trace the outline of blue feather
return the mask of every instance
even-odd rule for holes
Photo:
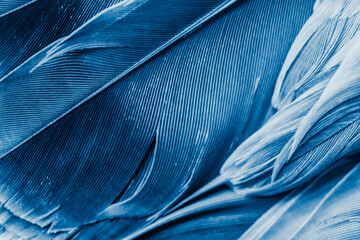
[[[279,240],[286,239],[358,239],[360,236],[360,227],[358,219],[360,213],[358,184],[360,180],[359,175],[360,164],[355,165],[354,162],[358,161],[359,155],[351,158],[341,158],[348,163],[343,166],[336,164],[306,187],[302,189],[298,189],[287,196],[276,204],[261,217],[242,235],[240,239],[275,239]]]
[[[359,83],[358,70],[359,44],[360,14],[358,10],[353,9],[354,6],[346,1],[339,1],[335,8],[326,1],[319,1],[315,6],[314,13],[309,19],[295,40],[279,75],[272,100],[273,105],[278,111],[265,125],[243,143],[229,158],[222,168],[222,174],[230,183],[236,191],[261,195],[270,195],[286,191],[303,184],[330,166],[342,156],[352,153],[358,148],[359,140]]]
[[[89,1],[61,0],[17,1],[0,2],[0,239],[237,239],[360,239],[359,225],[358,158],[360,139],[360,6],[358,0],[325,0],[309,1],[214,0],[206,2],[197,0],[135,0]]]

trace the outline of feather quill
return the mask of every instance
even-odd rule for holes
[[[227,179],[237,192],[268,195],[286,191],[302,184],[312,178],[331,165],[343,155],[347,154],[357,148],[359,135],[359,115],[358,88],[359,84],[357,59],[360,55],[357,49],[360,25],[359,11],[353,9],[354,5],[344,1],[335,8],[331,8],[328,1],[319,1],[315,6],[314,14],[304,26],[294,43],[290,51],[279,76],[273,97],[273,106],[279,110],[264,126],[242,144],[229,158],[223,166],[221,172],[223,176]]]
[[[225,188],[221,188],[213,193],[205,197],[198,199],[194,202],[158,220],[141,231],[129,236],[129,239],[185,239],[183,238],[193,239],[201,237],[201,239],[235,239],[242,235],[245,230],[267,210],[283,196],[279,196],[268,198],[254,198],[247,196],[239,196],[229,189]]]
[[[4,0],[0,2],[0,17],[1,17],[15,11],[19,10],[19,9],[24,7],[37,1],[38,0]]]
[[[276,239],[280,240],[285,239],[358,239],[360,235],[358,218],[360,209],[358,185],[360,180],[359,175],[359,164],[354,164],[358,159],[359,155],[349,158],[343,158],[342,160],[348,163],[342,166],[337,165],[330,170],[323,174],[303,189],[299,189],[290,194],[276,204],[242,235],[240,239]]]
[[[141,0],[121,2],[103,11],[91,19],[85,24],[68,36],[53,43],[37,53],[20,66],[0,80],[0,102],[2,109],[0,116],[0,126],[2,130],[0,134],[0,156],[3,156],[34,135],[67,113],[106,86],[122,77],[145,60],[188,32],[233,1],[215,1],[205,5],[198,2],[183,2],[173,11],[163,11],[163,9],[169,9],[172,2],[158,2],[154,5],[151,1]],[[188,9],[194,9],[190,12],[184,12]],[[144,14],[149,11],[152,14]],[[147,25],[141,23],[147,21]],[[163,19],[168,19],[165,23]]]
[[[88,239],[95,236],[100,239],[120,239],[150,224],[191,193],[216,176],[223,161],[238,144],[260,126],[265,118],[275,81],[288,50],[299,29],[310,13],[312,1],[245,1],[239,1],[230,6],[233,1],[135,1],[116,2],[112,7],[88,4],[93,17],[81,26],[58,32],[48,40],[33,36],[44,45],[40,48],[34,48],[26,56],[14,55],[11,62],[3,68],[4,75],[0,83],[1,98],[0,127],[1,151],[0,174],[0,201],[4,209],[22,221],[45,230],[49,236],[56,235],[60,238],[69,234],[76,239]],[[28,14],[48,5],[48,1],[39,1],[3,17],[14,17],[25,9]],[[22,48],[26,51],[33,46],[29,43]],[[40,29],[43,35],[49,27],[45,26]],[[75,12],[80,15],[84,10],[80,7]],[[8,44],[14,50],[18,44]],[[2,41],[9,43],[5,34]],[[252,34],[255,28],[259,34]],[[101,7],[107,8],[100,12]]]
[[[99,1],[97,0],[64,0],[60,1],[46,0],[37,1],[23,0],[4,0],[0,2],[9,9],[13,8],[13,10],[0,15],[0,61],[1,65],[0,72],[0,80],[2,78],[20,66],[38,52],[53,42],[70,34],[90,19],[103,10],[122,1],[120,0]],[[20,5],[20,2],[24,3],[26,2],[29,4]],[[14,8],[15,5],[21,7]]]

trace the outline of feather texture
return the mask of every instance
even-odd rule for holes
[[[105,1],[65,0],[5,1],[0,4],[0,239],[237,239],[360,239],[359,165],[360,135],[360,0],[322,0],[312,1],[213,0],[206,2],[198,0],[117,0]]]
[[[162,10],[170,8],[171,2],[163,3],[158,1],[155,5],[150,1],[138,0],[121,2],[101,12],[68,36],[56,41],[34,55],[24,63],[0,80],[0,103],[3,110],[0,114],[1,142],[0,156],[3,156],[20,144],[55,121],[94,94],[105,85],[112,83],[125,75],[129,71],[165,47],[220,10],[230,1],[215,1],[206,5],[195,2],[181,2],[174,12]],[[150,11],[152,14],[143,14]],[[188,13],[188,9],[194,10]],[[139,20],[147,22],[143,24]]]
[[[360,25],[359,11],[346,1],[339,2],[336,8],[331,7],[327,1],[319,1],[315,6],[314,14],[304,26],[294,43],[288,55],[278,79],[273,98],[273,106],[279,110],[260,130],[246,140],[230,157],[222,168],[222,174],[233,186],[237,191],[263,195],[268,195],[286,191],[302,184],[312,178],[331,165],[343,155],[347,154],[357,148],[359,135],[359,114],[358,89],[359,83],[357,58],[360,56],[357,49]]]
[[[11,12],[17,11],[19,9],[24,7],[37,1],[38,0],[4,0],[0,2],[0,17],[10,13]]]
[[[186,238],[191,239],[199,238],[204,239],[236,239],[270,207],[282,197],[280,196],[269,198],[254,198],[247,196],[239,196],[229,189],[223,188],[219,188],[217,191],[205,197],[198,199],[194,202],[170,214],[149,226],[142,231],[137,233],[136,239],[182,239]],[[133,234],[129,238],[135,237]]]
[[[1,112],[1,158],[0,200],[4,209],[27,222],[47,229],[49,234],[73,234],[78,238],[86,239],[94,235],[104,239],[121,238],[143,226],[147,225],[166,212],[167,209],[216,175],[225,157],[249,134],[259,127],[265,117],[275,80],[292,40],[307,17],[312,1],[302,4],[282,2],[241,1],[223,11],[232,1],[212,1],[205,4],[201,1],[137,1],[121,2],[101,12],[68,36],[60,38],[33,55],[5,76],[0,83],[2,89],[1,106],[6,110]],[[276,13],[286,11],[289,21],[278,24],[281,17]],[[253,36],[252,29],[259,29],[259,34]],[[293,18],[298,11],[303,13]]]
[[[358,161],[358,156],[347,159],[341,159],[349,163],[341,167],[337,165],[307,186],[305,189],[296,191],[287,196],[273,207],[266,213],[249,229],[242,235],[240,239],[338,239],[358,239],[360,236],[360,227],[358,219],[360,210],[358,184],[359,186],[359,163],[354,167],[354,161]]]
[[[1,65],[0,72],[0,80],[8,74],[21,65],[38,52],[53,42],[70,34],[90,19],[100,12],[122,1],[120,0],[99,1],[97,0],[64,0],[60,1],[44,0],[31,1],[29,0],[2,0],[1,3],[9,9],[12,8],[12,11],[4,11],[5,13],[0,16],[0,40],[2,44],[0,46],[0,61]],[[21,5],[20,2],[24,3],[26,2],[29,4]],[[14,8],[15,5],[20,7]]]

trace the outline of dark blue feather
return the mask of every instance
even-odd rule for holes
[[[176,205],[217,175],[224,161],[240,143],[256,130],[272,115],[270,101],[277,77],[293,40],[311,12],[313,1],[226,1],[162,1],[143,0],[125,1],[52,1],[35,2],[1,17],[1,46],[0,115],[0,201],[3,212],[11,216],[17,228],[8,220],[1,225],[15,236],[47,238],[102,239],[115,239],[130,238],[149,230],[146,236],[150,238],[169,237],[174,230],[183,237],[196,238],[199,232],[214,229],[214,236],[232,238],[241,234],[264,212],[275,203],[278,198],[260,199],[238,196],[228,190],[184,206]],[[280,146],[266,154],[277,154],[284,141],[292,137],[300,122],[291,113],[298,107],[298,117],[302,119],[310,109],[314,99],[318,99],[326,85],[324,83],[303,102],[301,96],[291,97],[292,108],[276,106],[285,117],[279,118],[285,123],[290,120],[290,130],[273,121],[274,126],[288,133],[279,136]],[[330,78],[337,69],[337,61],[324,74],[316,76],[317,80]],[[295,80],[284,80],[289,86],[280,88],[285,95],[297,84]],[[29,17],[35,13],[40,15],[29,22],[18,21],[19,16]],[[305,92],[314,85],[309,83],[301,90]],[[263,149],[268,150],[266,142]]]

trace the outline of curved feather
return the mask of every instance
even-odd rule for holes
[[[325,86],[317,85],[318,89],[314,89],[301,97],[278,112],[259,130],[243,142],[232,154],[223,165],[221,171],[221,175],[231,182],[234,190],[243,194],[247,192],[257,192],[261,189],[267,189],[272,186],[270,177],[274,167],[274,164],[279,154],[286,144],[296,132],[302,120],[313,105],[313,102],[319,98]]]
[[[275,205],[242,235],[240,239],[334,239],[356,239],[360,237],[358,216],[360,211],[358,186],[359,182],[359,163],[355,166],[354,162],[358,162],[358,155],[350,158],[343,158],[342,160],[348,163],[342,166],[338,165],[332,167],[331,169],[315,180],[304,189],[300,189],[295,191]]]
[[[305,25],[295,41],[279,76],[273,97],[273,103],[278,111],[264,126],[242,144],[229,158],[223,166],[221,172],[224,177],[228,179],[236,191],[268,195],[283,192],[302,184],[312,178],[331,165],[340,157],[349,153],[358,146],[359,131],[358,90],[358,70],[357,62],[358,54],[356,49],[358,44],[360,21],[358,10],[353,9],[354,5],[347,1],[339,2],[336,8],[330,8],[330,2],[320,0],[315,6],[314,14]]]
[[[15,216],[5,208],[1,207],[0,210],[0,223],[1,227],[0,234],[0,239],[39,239],[47,240],[56,239],[60,240],[61,239],[66,239],[69,235],[64,233],[60,234],[50,234],[47,232],[48,228],[42,228],[34,224],[32,224],[20,218]]]
[[[98,1],[99,0],[63,0],[59,1],[45,0],[36,0],[32,1],[28,0],[4,0],[0,2],[9,9],[10,5],[13,10],[0,15],[0,61],[1,65],[0,72],[0,80],[10,72],[17,68],[39,51],[55,41],[70,34],[94,16],[103,10],[117,3],[121,2],[121,0]],[[27,4],[19,6],[27,1]],[[14,8],[16,4],[20,8]]]
[[[170,125],[174,118],[183,117],[175,113],[171,113],[171,105],[166,112],[163,112],[167,100],[170,104],[176,103],[177,99],[171,100],[171,89],[176,85],[170,85],[167,78],[172,76],[162,77],[163,73],[157,69],[154,73],[160,75],[154,79],[150,77],[145,81],[136,81],[145,77],[151,67],[147,66],[138,76],[132,77],[112,90],[107,90],[111,93],[102,94],[104,101],[100,102],[97,100],[87,103],[88,107],[93,108],[92,104],[98,102],[96,108],[100,109],[109,108],[105,114],[101,111],[94,111],[89,108],[83,117],[77,117],[77,112],[72,113],[72,116],[66,118],[71,121],[65,124],[58,123],[41,135],[31,141],[39,146],[44,143],[44,150],[48,152],[38,156],[36,150],[31,152],[18,149],[32,159],[38,159],[43,165],[28,161],[30,168],[16,166],[11,163],[14,156],[19,159],[22,154],[17,153],[9,154],[5,157],[10,160],[10,166],[21,171],[25,170],[29,172],[21,177],[26,185],[24,186],[18,184],[22,181],[14,181],[14,187],[11,191],[16,191],[17,187],[24,189],[28,189],[29,193],[22,196],[16,194],[9,198],[7,193],[3,192],[3,197],[2,202],[6,203],[7,207],[13,205],[19,211],[17,215],[21,216],[25,215],[27,219],[31,219],[41,226],[54,222],[64,221],[69,223],[77,221],[75,219],[58,217],[53,214],[49,216],[49,211],[53,213],[53,209],[59,209],[60,205],[65,205],[66,212],[74,216],[78,219],[82,219],[83,217],[73,213],[66,205],[61,198],[64,194],[83,196],[87,194],[100,194],[103,190],[102,182],[105,181],[102,177],[113,180],[108,184],[107,193],[104,197],[108,201],[97,201],[91,197],[88,201],[92,201],[99,207],[89,208],[96,212],[87,211],[83,213],[87,216],[95,217],[99,210],[103,209],[114,201],[119,201],[120,199],[116,200],[118,195],[131,195],[137,192],[122,193],[130,183],[130,180],[134,177],[136,183],[136,174],[142,175],[142,171],[136,170],[148,165],[141,163],[147,160],[151,162],[157,152],[153,150],[159,147],[155,140],[159,143],[163,141],[166,143],[168,137],[166,125]],[[121,23],[121,16],[122,11],[132,12],[140,7],[139,3],[145,3],[149,1],[134,1],[119,4],[99,15],[100,17],[100,24],[94,26],[93,21],[90,30],[90,36],[95,33],[101,33],[104,28],[103,21],[115,22],[120,29],[112,29],[107,34],[111,40],[120,39],[120,49],[115,49],[106,47],[92,49],[96,52],[89,52],[88,49],[84,49],[84,55],[73,53],[75,61],[68,63],[70,70],[66,71],[61,63],[47,65],[48,61],[31,72],[31,70],[38,62],[29,61],[30,67],[25,64],[21,67],[27,66],[30,71],[20,71],[19,69],[13,74],[25,74],[27,78],[15,78],[14,80],[30,82],[25,88],[31,90],[30,92],[22,91],[18,88],[19,84],[15,84],[11,79],[7,78],[1,82],[6,89],[5,94],[0,96],[3,98],[2,105],[4,109],[9,109],[2,112],[2,116],[8,119],[7,123],[14,122],[13,119],[18,119],[23,121],[15,123],[18,130],[22,130],[20,123],[25,127],[31,126],[32,120],[42,123],[45,119],[39,121],[38,116],[46,117],[45,110],[51,114],[64,107],[59,105],[59,101],[63,103],[67,100],[71,102],[71,95],[79,96],[78,91],[83,88],[72,88],[70,83],[72,82],[74,86],[77,86],[77,82],[73,80],[72,75],[74,72],[74,77],[79,76],[83,81],[85,85],[89,83],[89,75],[94,69],[96,65],[106,69],[112,66],[109,66],[111,60],[116,64],[121,64],[121,61],[116,61],[111,54],[109,60],[106,56],[110,53],[115,53],[123,50],[121,41],[126,42],[126,38],[124,39],[117,35],[111,33],[117,30],[121,30],[121,26],[128,28],[133,24],[133,31],[129,32],[127,31],[122,35],[127,38],[128,43],[133,45],[134,49],[145,40],[150,44],[144,45],[143,50],[139,49],[139,56],[131,51],[129,52],[125,51],[125,61],[127,56],[132,56],[136,59],[129,59],[133,62],[153,48],[159,46],[164,36],[171,36],[171,32],[167,32],[168,29],[173,29],[173,33],[177,33],[182,25],[177,24],[178,20],[184,20],[187,15],[191,23],[191,16],[195,17],[202,13],[201,10],[211,10],[209,6],[217,6],[217,2],[212,2],[207,5],[199,4],[201,2],[192,2],[190,5],[185,2],[181,2],[173,12],[165,11],[171,3],[162,4],[159,1],[156,6],[150,4],[146,5],[142,5],[144,9],[131,15],[131,18],[127,26]],[[76,192],[77,187],[76,182],[84,178],[91,182],[94,177],[97,180],[98,192],[90,193],[93,186],[85,184],[84,192]],[[49,195],[58,200],[51,200],[51,204],[44,203],[44,206],[38,205],[36,198],[34,199],[32,187],[46,194],[42,196],[38,193],[42,198],[47,199]],[[56,189],[63,180],[64,175],[53,175],[53,180],[49,179],[49,170],[51,174],[57,167],[60,171],[58,174],[65,170],[69,172],[64,181],[69,183],[62,188]],[[31,210],[26,207],[16,205],[17,197],[28,199],[37,208]],[[94,59],[97,55],[96,61],[86,61],[84,66],[88,66],[82,71],[75,63],[80,61],[76,58],[90,57],[91,55]],[[149,23],[154,23],[154,30],[143,25],[140,25],[144,19],[139,22],[139,16],[143,16],[145,10],[149,10],[147,16]],[[43,59],[51,48],[59,46],[59,43],[69,44],[69,42],[60,40],[42,53],[40,53],[32,59],[38,60]],[[63,140],[59,141],[58,137],[54,137],[49,142],[47,134],[54,130],[58,133],[60,138],[66,138],[69,145],[63,145]],[[13,131],[14,127],[4,125],[1,132],[6,141],[9,137],[6,137],[7,133],[12,134],[18,133]],[[16,100],[16,94],[12,94],[13,98],[10,102],[4,95],[11,94],[11,84],[14,86],[14,91],[20,95]],[[48,179],[52,184],[47,185],[48,189],[42,186],[42,189],[38,189],[37,185],[45,180],[40,179]],[[31,77],[32,75],[34,87],[41,89],[40,93],[34,96],[29,93],[35,89],[31,87]],[[51,94],[51,89],[56,92],[61,92],[49,107],[49,100],[53,98],[53,94]],[[73,204],[78,202],[78,196],[71,199],[70,206],[77,207]],[[198,141],[206,141],[206,131],[204,134],[198,136]],[[70,36],[70,42],[75,40],[75,51],[79,33],[74,37]],[[152,34],[145,35],[147,39],[137,37],[144,33],[144,29]],[[105,163],[101,160],[105,157],[110,164],[104,168],[100,167]],[[198,5],[199,9],[192,9],[192,14],[188,14],[190,6],[194,7],[194,3]],[[26,122],[21,119],[14,117],[11,113],[27,118]],[[72,142],[69,142],[69,136],[64,134],[64,130],[68,131],[72,136]],[[10,105],[12,103],[19,108],[25,110],[18,112]],[[22,98],[22,96],[32,97],[36,104],[32,104],[31,100]],[[169,116],[173,115],[175,117],[170,117],[162,120],[162,117],[167,111]],[[78,141],[79,134],[83,134],[85,138],[83,142]],[[109,68],[109,70],[116,74],[114,77],[118,75],[118,69]],[[102,14],[107,14],[113,15],[113,19],[107,17],[101,18]],[[160,33],[165,30],[164,34],[159,34],[159,24],[167,27],[167,29],[160,28]],[[90,148],[95,147],[93,151],[97,152],[98,155],[94,154],[89,155]],[[44,164],[46,161],[40,158],[53,159],[49,164]],[[156,8],[161,7],[158,12],[150,11],[151,7]],[[23,108],[20,99],[23,99],[28,107]],[[152,89],[157,89],[158,96],[152,95]],[[99,131],[95,131],[99,124],[104,125]],[[202,152],[200,148],[197,153],[186,152],[186,154],[198,154]],[[54,144],[58,146],[56,151],[55,146],[48,148],[49,144]],[[112,138],[106,137],[113,129]],[[12,174],[17,171],[10,171],[6,170],[7,174]],[[70,71],[72,66],[80,71]],[[38,108],[40,112],[36,113],[32,107]],[[87,217],[77,225],[92,218]],[[166,124],[162,129],[157,127],[161,124]],[[190,162],[187,168],[192,166],[191,162],[195,162],[189,158]],[[130,189],[137,188],[139,184],[135,184],[135,186],[131,186]],[[73,130],[74,125],[83,126]],[[101,143],[107,146],[101,150],[98,148],[102,147]],[[94,119],[94,122],[87,122],[86,119]],[[161,167],[161,163],[157,162],[156,168]],[[70,93],[67,95],[65,89],[70,89]],[[94,170],[94,163],[100,165]],[[85,200],[83,206],[90,205]],[[159,60],[154,64],[159,64],[163,59]],[[76,154],[72,153],[75,149],[79,152]],[[87,27],[86,26],[77,32],[83,34],[81,30]],[[96,17],[92,20],[98,21],[99,17]],[[138,100],[133,102],[134,95]],[[187,182],[188,174],[183,181]],[[162,19],[160,13],[164,15],[165,19]],[[43,72],[41,67],[47,67]],[[86,116],[88,114],[96,114],[93,116]],[[66,60],[66,56],[59,57]],[[104,64],[103,56],[105,56],[105,63],[109,64]],[[172,59],[171,61],[177,61],[180,59]],[[147,211],[145,205],[142,210]],[[119,20],[116,11],[120,14]],[[24,134],[24,131],[19,131],[20,134]],[[183,170],[188,172],[186,166]],[[99,72],[93,72],[96,76]],[[8,146],[3,142],[2,146]],[[145,172],[151,169],[145,168]],[[154,209],[148,209],[153,213]],[[79,158],[83,161],[78,163]],[[82,145],[81,149],[77,144]],[[183,83],[179,82],[179,87]],[[156,134],[161,136],[156,138]],[[140,212],[139,215],[146,214]],[[4,83],[10,84],[9,87]],[[51,86],[52,82],[56,85]],[[66,98],[69,94],[70,99]],[[163,191],[167,192],[166,187]],[[55,133],[49,133],[54,136]],[[92,160],[96,162],[91,164]],[[98,78],[103,81],[102,77]],[[61,100],[60,96],[65,99]],[[52,104],[55,108],[50,107]],[[138,42],[134,41],[138,38]],[[158,80],[162,78],[162,82]],[[119,58],[119,55],[114,56]],[[45,138],[40,137],[45,135]],[[50,94],[48,89],[50,87]]]
[[[59,238],[69,235],[81,239],[97,238],[108,239],[120,239],[154,221],[177,203],[215,176],[227,155],[248,135],[258,128],[265,116],[275,81],[292,40],[310,12],[312,2],[264,1],[239,2],[222,12],[229,2],[213,1],[206,3],[202,1],[137,1],[123,2],[106,9],[67,37],[60,38],[32,56],[3,78],[0,83],[3,91],[1,105],[5,111],[1,112],[2,157],[0,164],[0,200],[5,210],[28,224],[34,225]],[[258,29],[259,34],[253,34],[253,29]]]
[[[233,191],[223,188],[207,196],[199,199],[193,203],[182,208],[158,220],[141,231],[129,236],[129,239],[182,239],[186,238],[191,239],[235,239],[242,235],[242,233],[270,207],[279,200],[283,196],[278,196],[270,198],[254,198],[247,196],[242,196],[236,195]]]
[[[287,171],[289,175],[297,176],[300,171],[302,176],[308,173],[315,174],[325,168],[332,164],[339,154],[345,154],[351,150],[357,150],[360,136],[360,98],[359,94],[360,78],[360,63],[359,59],[360,55],[360,38],[353,40],[353,46],[346,55],[339,69],[330,81],[321,96],[303,120],[300,125],[290,144],[285,147],[277,160],[273,175],[273,179],[280,177],[281,171]],[[307,153],[314,145],[318,147],[318,153],[314,156],[304,158],[301,165],[299,162],[287,160],[291,158],[296,159],[297,157]],[[297,165],[297,170],[294,170],[291,165]],[[315,158],[317,163],[313,165],[311,163]],[[289,168],[285,168],[284,164],[288,164]],[[289,152],[290,156],[284,153]],[[325,150],[320,149],[325,147]],[[303,167],[302,164],[307,166]]]
[[[272,99],[272,104],[274,108],[278,109],[290,103],[304,92],[319,82],[318,75],[322,75],[333,68],[337,68],[342,61],[348,49],[353,45],[348,43],[359,34],[359,5],[357,0],[351,1],[344,0],[336,1],[329,0],[325,1],[316,1],[313,14],[304,25],[292,46],[285,61],[277,81]]]
[[[93,95],[103,87],[120,79],[134,68],[159,51],[200,24],[214,14],[220,11],[224,6],[233,1],[215,1],[205,4],[195,1],[178,3],[178,7],[171,11],[163,11],[174,4],[170,1],[153,3],[152,1],[142,0],[121,2],[101,12],[71,34],[55,42],[38,52],[20,66],[0,80],[0,103],[2,107],[0,114],[0,156],[3,156],[64,115]],[[193,9],[189,13],[188,9]]]
[[[239,143],[245,135],[259,127],[265,116],[275,79],[292,41],[289,35],[294,38],[310,11],[311,1],[301,4],[297,2],[277,2],[250,1],[237,3],[184,38],[178,40],[110,86],[104,89],[38,133],[2,158],[0,163],[1,179],[0,200],[6,209],[19,218],[44,228],[48,227],[51,234],[75,231],[78,238],[87,238],[94,235],[102,239],[121,238],[153,221],[168,209],[216,175],[224,159]],[[85,56],[117,56],[101,54],[105,51],[117,52],[112,48],[85,48],[77,54],[67,50],[78,49],[77,41],[83,38],[79,31],[68,38],[59,40],[40,53],[46,61],[37,61],[28,68],[27,75],[32,76],[42,68],[69,74],[56,59],[66,56],[70,59]],[[194,9],[182,2],[175,6],[185,9],[174,9],[179,15],[167,9],[165,4],[160,12],[172,16],[188,16]],[[167,18],[154,20],[162,23],[164,28],[177,25]],[[158,28],[142,36],[157,36]],[[148,11],[149,18],[157,16],[158,12]],[[49,73],[45,71],[33,79],[37,80]],[[85,62],[96,65],[101,60]],[[259,34],[252,34],[254,28],[259,30]],[[134,30],[134,34],[140,25],[134,24]],[[290,21],[281,21],[285,15]],[[87,66],[86,72],[95,70]],[[286,12],[283,17],[277,14]],[[131,50],[131,56],[137,55]]]

